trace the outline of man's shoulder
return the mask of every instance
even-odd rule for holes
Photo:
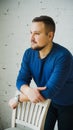
[[[65,55],[72,55],[70,51],[65,47],[59,44],[55,43],[54,42],[54,47],[57,52],[57,53]]]

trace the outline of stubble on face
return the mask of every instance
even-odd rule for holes
[[[41,46],[37,46],[36,44],[38,43],[32,43],[35,44],[35,46],[31,45],[31,48],[34,50],[40,51],[46,47],[46,45]]]

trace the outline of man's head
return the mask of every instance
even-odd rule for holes
[[[49,44],[52,42],[54,36],[55,30],[55,23],[53,19],[51,17],[47,16],[42,16],[38,17],[35,17],[32,21],[31,32],[30,30],[31,34],[31,44],[32,42],[31,47],[36,50],[40,50],[44,48]]]
[[[47,32],[50,31],[55,33],[55,23],[53,19],[51,17],[47,16],[39,16],[41,17],[36,17],[31,21],[34,22],[43,22],[45,26],[45,28]]]

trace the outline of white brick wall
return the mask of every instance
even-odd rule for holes
[[[1,126],[0,130],[6,128],[10,126],[10,122],[11,110],[8,105],[8,101],[13,95],[16,88],[15,89],[15,84],[17,73],[19,69],[23,53],[24,52],[26,48],[30,47],[29,35],[30,29],[31,21],[33,18],[33,17],[41,15],[47,15],[51,16],[55,20],[57,27],[55,36],[54,41],[66,47],[73,53],[73,0],[30,0],[0,0],[0,126]]]

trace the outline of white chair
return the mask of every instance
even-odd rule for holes
[[[50,104],[50,100],[48,98],[47,100],[43,102],[35,103],[27,102],[19,103],[17,108],[13,110],[12,117],[12,127],[10,128],[4,129],[7,130],[44,130],[45,119],[47,114],[48,109]]]

